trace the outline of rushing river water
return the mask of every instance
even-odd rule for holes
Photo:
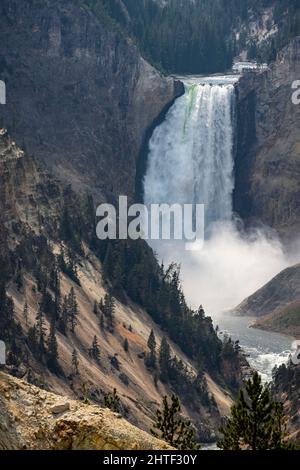
[[[248,317],[236,317],[225,313],[214,316],[214,323],[219,326],[222,333],[227,334],[234,340],[239,340],[241,346],[246,353],[249,364],[260,373],[265,383],[271,381],[272,377],[272,371],[275,367],[287,362],[291,353],[292,345],[292,339],[283,335],[254,328],[249,327],[256,320]]]

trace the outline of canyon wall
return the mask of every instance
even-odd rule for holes
[[[300,38],[296,38],[285,48],[278,55],[277,59],[266,72],[260,74],[254,73],[247,73],[240,80],[237,86],[238,101],[237,120],[238,121],[236,166],[235,170],[236,182],[234,197],[234,210],[247,222],[267,225],[277,230],[284,237],[291,237],[296,234],[300,227],[300,134],[299,130],[300,114],[300,106],[292,103],[292,83],[300,78]]]
[[[4,0],[0,4],[0,76],[7,84],[7,105],[1,107],[1,124],[8,129],[17,144],[41,160],[61,179],[71,184],[76,188],[94,193],[101,197],[109,198],[120,193],[134,197],[136,165],[145,134],[156,118],[182,91],[182,85],[170,78],[165,78],[144,60],[136,47],[101,10],[96,13],[87,8],[84,2],[64,1],[57,0],[53,2]]]

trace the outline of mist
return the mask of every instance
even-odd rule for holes
[[[207,314],[214,316],[224,311],[234,308],[246,298],[264,285],[282,270],[297,262],[297,254],[288,254],[276,235],[266,230],[254,230],[250,232],[240,231],[234,222],[215,223],[209,238],[205,241],[203,249],[198,252],[189,252],[184,250],[184,244],[173,242],[169,243],[161,241],[153,246],[159,257],[166,264],[177,261],[181,266],[181,278],[184,292],[188,301],[193,308],[203,305]]]

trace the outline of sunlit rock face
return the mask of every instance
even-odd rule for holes
[[[126,421],[119,415],[107,409],[102,409],[97,406],[89,405],[47,392],[1,372],[0,374],[0,450],[20,450],[24,449],[39,450],[51,449],[60,450],[128,450],[172,449],[168,444],[155,438],[133,426]]]

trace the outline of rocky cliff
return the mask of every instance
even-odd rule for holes
[[[136,428],[123,419],[120,415],[109,410],[71,400],[65,397],[46,392],[25,382],[0,372],[0,450],[132,450],[165,450],[172,449],[169,445]]]
[[[237,213],[247,222],[254,222],[267,225],[279,231],[280,235],[291,237],[296,234],[300,226],[300,195],[299,188],[300,174],[299,170],[300,154],[300,135],[299,131],[300,113],[300,106],[292,103],[292,83],[300,78],[300,38],[296,38],[278,54],[277,60],[270,66],[269,70],[261,74],[249,73],[242,77],[237,86],[238,102],[237,122],[238,121],[236,165],[235,169],[236,185],[234,196],[234,207]]]
[[[0,231],[0,281],[4,277],[10,277],[16,268],[16,257],[14,253],[18,246],[29,236],[35,236],[50,227],[57,230],[57,222],[61,208],[61,191],[55,179],[51,178],[45,170],[38,169],[35,160],[18,147],[14,141],[10,138],[6,130],[2,128],[0,132],[0,220],[1,224]],[[24,251],[20,261],[21,265],[25,264],[28,260]]]
[[[247,316],[260,317],[254,326],[260,328],[296,336],[300,335],[300,265],[298,264],[283,271],[259,290],[241,303],[234,311],[235,314]]]
[[[106,14],[100,10],[95,12],[88,8],[84,1],[58,0],[52,2],[3,0],[0,6],[0,74],[7,86],[7,105],[1,107],[1,119],[19,145],[45,162],[59,178],[72,183],[73,187],[93,192],[106,197],[121,194],[134,195],[136,168],[139,152],[146,132],[156,118],[182,91],[181,85],[170,78],[165,78],[143,59],[135,45],[123,35]]]

